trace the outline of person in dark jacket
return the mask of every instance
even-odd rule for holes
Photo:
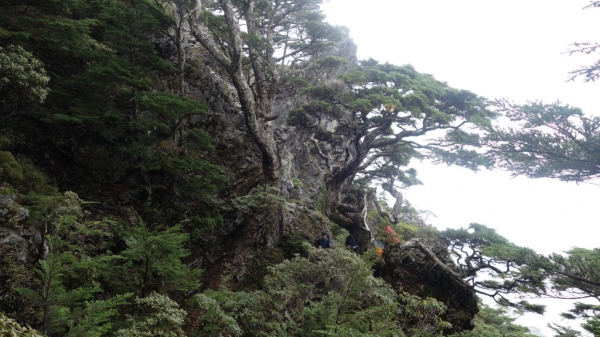
[[[330,248],[330,241],[329,236],[326,232],[322,232],[321,234],[321,238],[318,240],[318,244],[317,247],[320,248]]]
[[[345,241],[345,244],[348,249],[352,250],[356,253],[358,254],[358,244],[353,234],[351,233],[350,232]]]

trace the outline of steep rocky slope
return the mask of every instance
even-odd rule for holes
[[[186,265],[204,269],[201,287],[216,289],[225,282],[230,289],[256,289],[260,287],[268,267],[281,262],[295,253],[289,242],[292,238],[312,242],[322,231],[342,233],[325,214],[325,176],[328,172],[328,162],[315,154],[316,150],[308,135],[288,124],[288,117],[291,110],[306,102],[307,98],[299,93],[277,99],[273,108],[274,120],[265,121],[276,137],[278,155],[281,161],[283,180],[280,194],[275,202],[283,204],[283,220],[278,227],[269,226],[271,214],[264,207],[265,198],[269,198],[267,187],[263,185],[263,170],[260,151],[249,135],[236,90],[215,60],[189,35],[185,35],[184,45],[186,49],[185,96],[208,106],[208,116],[189,117],[189,121],[202,124],[202,128],[211,136],[215,150],[202,153],[202,157],[218,166],[227,180],[210,198],[212,207],[222,216],[222,223],[211,231],[203,231],[195,237]],[[444,317],[454,327],[447,332],[455,332],[473,328],[472,320],[477,311],[477,303],[473,291],[464,287],[452,272],[453,265],[444,242],[435,229],[430,228],[412,214],[399,214],[399,221],[411,228],[402,238],[406,241],[387,245],[375,273],[400,292],[435,298],[449,307]],[[15,265],[32,270],[37,260],[43,257],[47,249],[41,231],[28,225],[29,210],[21,205],[19,194],[7,184],[0,187],[0,252]],[[158,207],[151,203],[153,196],[138,185],[142,179],[129,172],[95,190],[85,191],[85,196],[97,202],[93,217],[118,219],[125,224],[137,225],[141,222],[139,214],[152,222],[152,214],[146,207]],[[80,180],[71,181],[67,174],[74,166],[93,163],[95,149],[91,146],[86,151],[82,145],[65,155],[59,146],[48,146],[47,152],[28,150],[43,158],[36,163],[51,176],[60,178],[58,186],[76,190]],[[328,55],[346,59],[346,63],[326,72],[305,76],[313,84],[333,80],[356,65],[356,47],[350,39],[344,39],[328,50]],[[375,236],[385,220],[377,214],[376,205],[368,202],[366,212],[371,212],[365,223]],[[327,149],[338,161],[349,155],[342,147]],[[173,50],[169,40],[157,41],[158,48],[168,57],[168,50]],[[85,242],[87,250],[94,251],[100,244]],[[331,132],[338,125],[331,121],[323,127]],[[161,209],[163,213],[172,214],[177,210]],[[363,245],[363,252],[373,247]]]
[[[231,200],[247,193],[253,188],[259,186],[262,176],[259,152],[247,133],[234,88],[219,71],[216,62],[190,37],[187,44],[189,70],[186,76],[187,96],[211,107],[206,129],[216,141],[216,151],[210,159],[219,165],[229,178],[228,185],[220,191],[218,196],[224,209],[231,209]],[[302,95],[278,100],[274,110],[278,118],[270,123],[277,137],[278,148],[284,170],[284,196],[286,203],[283,228],[280,233],[283,242],[294,231],[299,231],[308,240],[316,239],[321,231],[331,232],[331,222],[322,214],[324,186],[325,161],[311,154],[314,149],[307,136],[286,123],[289,111],[302,103]],[[400,292],[405,291],[425,297],[433,297],[448,305],[449,309],[444,317],[454,325],[454,332],[473,328],[472,320],[478,309],[474,292],[461,286],[454,276],[450,275],[427,256],[413,247],[398,244],[387,246],[377,273]],[[270,264],[280,261],[283,255],[278,247],[279,242],[265,242],[261,237],[261,217],[249,219],[239,212],[231,211],[225,221],[226,225],[214,234],[206,236],[204,245],[218,248],[217,259],[205,264],[209,278],[207,286],[215,286],[223,272],[233,275],[234,282],[246,287],[248,283],[257,282],[259,278],[252,274]],[[445,244],[434,229],[428,228],[418,216],[406,214],[401,216],[401,222],[425,229],[426,236],[420,241],[452,269],[452,263]],[[336,71],[316,80],[327,80],[351,68],[356,61],[356,47],[350,39],[337,44],[331,51],[333,55],[345,58],[350,61]],[[377,224],[371,223],[370,228],[376,228]],[[344,154],[340,147],[338,156]]]

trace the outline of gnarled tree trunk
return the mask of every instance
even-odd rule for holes
[[[192,34],[201,44],[218,62],[224,68],[236,90],[248,132],[261,153],[265,184],[275,187],[280,191],[282,184],[282,169],[277,147],[274,137],[274,132],[268,120],[274,99],[268,99],[264,93],[255,94],[250,85],[243,68],[243,42],[239,22],[230,0],[219,0],[220,4],[227,22],[228,34],[231,43],[228,55],[219,47],[210,34],[207,27],[199,21],[201,6],[201,2],[197,1],[196,6],[191,12],[189,21]],[[265,232],[267,246],[276,245],[281,237],[281,229],[283,218],[283,212],[280,204],[274,203],[269,207],[274,219],[273,223],[265,224],[269,227]],[[253,69],[261,69],[258,64]],[[253,63],[259,63],[255,59]]]
[[[359,245],[361,252],[370,245],[371,239],[371,233],[366,225],[362,216],[362,211],[351,206],[340,202],[340,194],[346,179],[341,176],[331,172],[327,172],[325,176],[326,195],[324,211],[326,216],[332,221],[352,233],[353,233]]]

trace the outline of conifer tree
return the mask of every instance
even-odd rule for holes
[[[595,116],[585,116],[580,109],[565,105],[558,102],[550,104],[535,102],[519,105],[506,100],[502,100],[495,102],[498,109],[516,124],[511,127],[496,126],[482,142],[490,149],[481,155],[494,161],[496,166],[507,170],[516,176],[523,175],[532,178],[551,178],[579,182],[590,180],[600,176],[600,118]]]
[[[153,291],[165,292],[178,290],[183,291],[195,290],[198,286],[198,279],[202,270],[189,268],[180,260],[190,254],[183,244],[190,236],[182,233],[180,225],[164,229],[158,228],[152,229],[143,223],[126,231],[124,238],[127,248],[118,254],[123,260],[106,272],[110,277],[111,281],[124,292],[131,292],[145,297]]]
[[[597,81],[600,77],[600,60],[596,60],[593,64],[583,66],[570,72],[571,80],[574,80],[579,77],[583,75],[585,82]],[[571,45],[571,49],[568,51],[569,55],[577,53],[590,54],[596,53],[600,48],[600,44],[597,42],[591,42],[576,42]],[[596,1],[590,0],[588,6],[584,7],[584,9],[596,8],[600,7],[600,2]]]
[[[530,303],[524,300],[517,302],[508,297],[509,294],[531,294],[540,296],[546,294],[549,290],[545,283],[547,273],[534,264],[528,264],[524,261],[535,261],[540,257],[533,250],[512,244],[505,238],[497,234],[495,230],[481,224],[471,223],[468,228],[454,229],[447,229],[441,233],[448,244],[448,248],[453,256],[457,266],[458,275],[465,280],[467,285],[479,294],[493,298],[500,305],[512,307],[519,310],[543,314],[545,306]],[[482,273],[487,273],[490,277],[483,279],[477,277]]]
[[[89,257],[83,256],[77,256],[71,251],[65,249],[65,242],[54,236],[50,236],[47,242],[50,251],[44,260],[39,261],[40,268],[35,269],[39,282],[35,288],[17,288],[16,291],[25,298],[34,309],[36,313],[40,331],[45,334],[52,334],[60,333],[64,336],[74,337],[95,336],[103,336],[111,327],[111,318],[117,314],[116,307],[124,303],[127,295],[116,296],[107,300],[94,300],[94,295],[102,291],[98,283],[93,280],[86,285],[68,289],[66,282],[67,278],[73,278],[79,272],[89,268]]]
[[[321,0],[263,1],[250,0],[244,1],[219,0],[205,3],[197,1],[191,9],[192,13],[189,20],[193,35],[227,72],[237,92],[248,130],[262,154],[265,178],[268,183],[278,188],[281,182],[281,169],[272,130],[268,121],[273,119],[273,104],[280,94],[282,77],[278,63],[288,63],[300,68],[314,55],[341,38],[342,34],[340,30],[324,22],[324,17],[319,10]],[[240,18],[247,26],[247,34],[243,34],[240,28]],[[244,66],[245,60],[249,62],[249,67]],[[282,55],[276,56],[276,51],[281,51]],[[222,11],[222,15],[215,14]]]
[[[534,337],[535,335],[531,334],[529,328],[516,324],[515,320],[520,316],[520,312],[516,311],[511,312],[504,308],[493,308],[479,301],[479,311],[475,317],[475,328],[471,331],[467,331],[451,335],[453,337],[503,337],[507,336],[514,337]]]
[[[548,327],[556,333],[553,337],[576,337],[581,336],[581,332],[580,332],[569,327],[560,326],[556,324],[548,324]]]
[[[38,267],[34,270],[37,277],[36,281],[14,289],[35,312],[33,325],[43,333],[52,336],[59,334],[71,337],[102,336],[111,329],[114,316],[117,315],[117,306],[124,304],[130,294],[116,294],[112,297],[98,296],[102,291],[100,284],[101,271],[107,267],[111,258],[101,254],[89,256],[83,247],[83,240],[93,240],[111,235],[106,231],[107,223],[100,221],[81,221],[84,214],[81,206],[84,202],[73,192],[66,192],[61,196],[44,197],[44,216],[39,216],[44,225],[44,241],[43,246],[47,247],[47,251],[38,262]]]
[[[173,19],[173,23],[171,26],[164,30],[164,35],[168,37],[170,41],[174,44],[176,49],[177,83],[178,94],[182,97],[185,93],[185,77],[186,55],[186,49],[184,46],[184,25],[188,22],[191,13],[188,9],[194,7],[195,0],[154,0],[154,2],[160,6],[164,12],[168,14]]]
[[[200,231],[205,223],[217,223],[219,218],[216,212],[204,212],[210,202],[208,197],[224,180],[217,167],[202,159],[203,154],[212,149],[210,137],[200,129],[202,117],[206,115],[206,107],[182,96],[180,90],[169,88],[167,79],[176,72],[175,67],[159,55],[151,39],[170,30],[176,22],[154,0],[61,1],[39,0],[31,2],[12,2],[0,7],[0,46],[3,59],[16,57],[11,48],[21,48],[19,59],[27,60],[32,68],[27,76],[28,81],[50,78],[47,86],[30,87],[47,95],[43,104],[20,104],[16,114],[0,113],[0,132],[8,137],[10,146],[5,149],[16,156],[34,157],[41,152],[52,155],[52,159],[43,164],[65,166],[70,170],[69,179],[60,178],[58,182],[64,190],[77,188],[80,194],[91,197],[99,190],[106,191],[127,181],[136,181],[121,198],[135,205],[148,202],[137,210],[147,213],[159,203],[163,212],[152,212],[157,222],[178,222],[187,218],[189,225]],[[0,89],[0,100],[16,99],[15,93],[4,86]],[[5,74],[0,77],[14,82],[15,69],[2,67]],[[34,69],[42,77],[32,77]],[[12,105],[3,103],[3,109]]]
[[[393,209],[397,212],[389,220],[395,223],[402,204],[402,195],[397,188],[419,183],[414,169],[405,169],[411,158],[429,156],[448,156],[461,151],[464,144],[478,145],[478,135],[469,131],[467,127],[487,128],[495,114],[488,109],[486,100],[468,91],[452,88],[428,75],[419,73],[412,66],[397,66],[390,64],[381,64],[374,60],[368,60],[337,79],[306,89],[310,101],[290,113],[288,123],[299,128],[308,134],[316,154],[327,169],[325,180],[327,190],[325,212],[330,219],[341,226],[360,235],[364,247],[367,243],[368,229],[364,221],[365,203],[368,192],[361,187],[373,182],[381,182],[383,188],[397,198],[398,202]],[[355,180],[358,193],[355,204],[344,203],[340,195],[345,190],[349,190]],[[446,134],[448,138],[426,139],[441,134]],[[336,125],[328,129],[325,125]]]
[[[116,334],[117,337],[182,337],[186,336],[182,328],[186,314],[185,310],[180,309],[178,304],[166,296],[154,292],[143,298],[136,298],[137,310],[139,314],[129,317],[131,327],[124,329],[119,329]]]
[[[273,108],[277,99],[297,90],[295,83],[307,84],[307,80],[301,77],[310,67],[313,58],[344,36],[345,32],[326,23],[319,7],[321,0],[295,0],[287,1],[253,0],[238,1],[224,0],[203,2],[198,0],[178,3],[185,6],[189,12],[188,20],[193,36],[217,62],[233,85],[238,95],[239,102],[231,102],[236,105],[240,104],[247,130],[261,153],[265,184],[280,190],[282,186],[282,169],[271,121],[279,117],[274,115]],[[268,205],[275,221],[265,226],[264,241],[268,246],[277,244],[281,238],[282,207],[276,203]],[[246,25],[246,32],[242,31],[241,25]]]

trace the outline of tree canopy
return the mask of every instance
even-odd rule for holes
[[[505,100],[500,100],[496,105],[500,112],[519,125],[512,127],[495,126],[492,132],[481,142],[490,148],[485,155],[495,162],[497,166],[506,169],[515,175],[522,175],[533,178],[547,177],[568,181],[580,182],[594,179],[600,176],[600,117],[594,116],[585,116],[580,109],[559,103],[547,104],[539,102],[534,102],[522,105],[515,104]]]
[[[402,198],[398,188],[418,184],[415,170],[406,168],[411,159],[437,155],[442,152],[447,156],[463,149],[456,145],[476,142],[479,136],[468,128],[488,127],[496,114],[488,109],[488,101],[471,92],[453,88],[429,75],[417,72],[413,67],[379,63],[373,59],[360,62],[354,69],[336,79],[322,82],[305,90],[310,101],[290,113],[288,123],[307,133],[316,154],[329,170],[326,177],[327,197],[325,212],[333,221],[352,231],[365,231],[365,226],[360,215],[365,207],[363,197],[356,198],[359,202],[351,204],[341,202],[340,193],[355,181],[366,186],[373,182],[378,182],[402,204]],[[400,210],[398,206],[394,206],[396,219]]]
[[[510,299],[509,294],[570,298],[599,298],[600,251],[576,248],[560,254],[542,255],[515,245],[480,223],[441,233],[427,227],[419,228],[401,222],[404,200],[400,189],[421,183],[410,165],[412,159],[430,158],[473,168],[495,164],[516,174],[581,182],[600,176],[600,120],[561,103],[516,105],[504,100],[493,103],[469,91],[455,88],[409,66],[341,57],[340,46],[351,43],[347,29],[326,23],[320,0],[11,0],[0,4],[0,188],[2,239],[0,247],[0,311],[0,331],[32,337],[40,333],[15,321],[25,322],[48,336],[275,336],[433,336],[450,333],[451,325],[444,316],[450,306],[434,298],[398,291],[373,273],[374,265],[383,263],[370,248],[370,223],[377,213],[390,243],[421,250],[429,259],[425,270],[432,271],[436,264],[470,291],[492,297],[501,305],[542,313],[543,307]],[[212,60],[203,70],[224,78],[216,90],[231,86],[229,122],[239,116],[241,139],[247,133],[261,155],[260,167],[248,181],[230,181],[221,173],[226,170],[208,161],[215,145],[208,132],[210,108],[186,95],[192,86],[190,54]],[[283,128],[290,126],[303,144],[320,180],[306,185],[321,207],[294,205],[283,190],[289,177],[282,160],[282,142],[275,139],[274,120]],[[307,238],[288,233],[291,213],[309,218],[305,232],[337,225],[355,233],[365,254],[361,256],[343,249],[320,250],[297,243]],[[529,336],[527,329],[516,325],[507,311],[481,306],[475,330],[457,336]],[[563,317],[587,319],[584,329],[597,335],[600,330],[599,306],[579,303]],[[592,82],[600,76],[597,63],[572,73]],[[397,199],[392,208],[378,201],[376,184]],[[426,233],[440,244],[435,254],[414,233]],[[231,289],[249,275],[260,281],[249,290]],[[507,128],[492,124],[501,113],[519,127]],[[572,52],[596,52],[597,45],[577,44]],[[238,189],[234,195],[219,195],[225,182]],[[211,266],[207,284],[201,284],[201,266]],[[253,236],[239,251],[233,247],[246,233]],[[455,262],[439,259],[448,246]],[[558,334],[574,335],[568,328],[553,327]],[[270,265],[251,265],[264,257]],[[93,202],[81,200],[70,188]],[[20,216],[5,222],[5,214]]]
[[[530,303],[526,300],[516,301],[511,297],[515,294],[541,296],[547,292],[545,281],[547,276],[544,270],[539,269],[537,264],[528,264],[524,261],[538,261],[539,257],[533,250],[516,246],[487,226],[475,223],[471,223],[468,228],[454,229],[446,229],[442,234],[449,246],[449,250],[453,254],[459,275],[479,294],[493,298],[498,304],[515,308],[519,310],[542,313],[546,310],[544,306]]]

